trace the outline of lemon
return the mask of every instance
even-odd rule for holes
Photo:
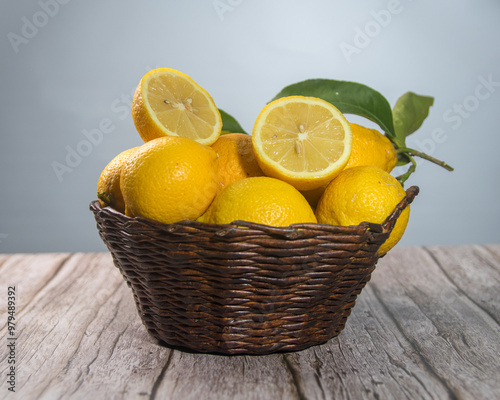
[[[394,210],[399,202],[404,198],[406,194],[400,183],[391,175],[380,168],[372,166],[360,166],[347,169],[338,175],[327,187],[319,201],[316,211],[318,222],[328,224],[344,226],[357,225],[362,222],[383,223]],[[379,255],[383,255],[398,243],[403,235],[409,219],[410,207],[408,206],[399,217],[390,236],[378,251]]]
[[[176,70],[167,68],[157,68],[143,76],[134,94],[132,109],[132,115],[135,126],[142,139],[146,142],[152,139],[164,136],[177,136],[190,138],[202,144],[209,145],[213,144],[220,135],[222,127],[222,121],[220,113],[209,93],[188,76]]]
[[[219,181],[222,189],[232,183],[245,178],[259,176],[263,176],[264,174],[259,166],[254,153],[252,145],[252,138],[248,135],[240,133],[230,133],[222,136],[211,146],[217,153],[219,157],[219,170],[218,168]]]
[[[376,130],[367,128],[357,124],[351,123],[352,137],[352,146],[349,160],[344,169],[351,168],[357,166],[376,166],[390,173],[397,163],[397,154],[395,148],[391,142],[387,137]],[[316,207],[319,200],[327,186],[327,184],[318,188],[307,191],[301,191],[313,208]]]
[[[142,216],[165,223],[172,223],[184,220],[194,220],[203,214],[213,200],[218,189],[217,168],[217,153],[211,148],[187,138],[169,136],[151,140],[141,146],[126,160],[121,173],[120,186],[126,206],[126,214],[130,216]]]
[[[253,128],[252,139],[254,148],[260,167],[266,175],[280,179],[291,184],[299,190],[312,190],[326,184],[342,171],[348,161],[351,150],[352,134],[349,123],[340,111],[330,103],[316,97],[291,96],[277,99],[265,106],[257,118]]]
[[[200,217],[198,221],[220,224],[227,224],[237,220],[241,220],[274,226],[287,226],[294,223],[317,222],[315,215],[305,198],[291,185],[278,179],[267,177],[250,177],[235,182],[228,186],[219,193],[204,215]]]
[[[397,153],[392,143],[387,137],[376,130],[367,128],[357,124],[351,123],[351,128],[353,137],[351,154],[348,162],[345,168],[349,168],[357,166],[376,166],[390,173],[397,163]]]
[[[109,206],[122,213],[125,211],[125,203],[120,188],[120,175],[124,163],[128,158],[138,147],[132,148],[122,152],[116,156],[105,166],[100,175],[97,186],[97,196],[102,207]]]

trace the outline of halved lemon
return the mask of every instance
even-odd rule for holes
[[[222,127],[222,120],[218,109],[209,93],[200,86],[192,79],[184,73],[168,68],[157,68],[144,75],[135,91],[132,108],[132,116],[138,133],[145,142],[163,136],[174,136],[187,137],[205,145],[212,145],[220,135]]]
[[[313,97],[291,96],[277,99],[266,105],[257,118],[253,128],[252,141],[254,149],[259,165],[266,175],[280,179],[291,184],[299,190],[313,190],[326,184],[339,174],[347,163],[350,155],[352,143],[352,131],[349,123],[342,113],[329,102]]]

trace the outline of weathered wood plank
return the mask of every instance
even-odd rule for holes
[[[9,258],[13,256],[10,254],[6,254],[0,253],[0,275],[1,273],[1,267],[4,262]]]
[[[322,398],[359,399],[363,398],[388,399],[443,399],[452,398],[447,388],[429,369],[409,340],[404,336],[391,316],[375,294],[371,284],[369,284],[358,299],[356,306],[347,323],[345,330],[336,338],[324,345],[315,347],[300,353],[292,354],[286,356],[297,373],[306,398]]]
[[[318,346],[301,352],[281,355],[293,379],[298,398],[381,398],[394,399],[409,398],[436,399],[455,398],[460,391],[448,386],[447,381],[437,374],[426,358],[421,355],[414,342],[419,338],[407,337],[387,308],[376,293],[376,284],[371,283],[360,298],[344,332],[337,338],[322,346]],[[207,363],[209,374],[204,367],[189,376],[206,376],[192,393],[196,393],[191,397],[185,391],[182,398],[197,398],[199,393],[216,393],[213,387],[231,389],[215,376],[213,371],[219,371],[226,377],[224,368],[215,363],[212,356],[202,358]],[[180,359],[173,380],[182,387],[188,387],[189,379],[180,377],[178,372],[192,367],[184,365]],[[230,362],[223,365],[231,365],[230,373],[245,389],[243,393],[250,395],[254,392],[235,375],[239,370],[238,365]],[[160,392],[167,398],[177,398],[166,383]],[[282,368],[275,368],[274,373],[287,378]],[[233,391],[228,391],[227,395],[233,398],[241,398]],[[408,259],[404,260],[403,265],[412,265],[411,254]],[[383,270],[386,261],[382,260],[379,269]],[[172,370],[168,367],[166,376]],[[271,355],[262,358],[269,360]],[[188,355],[198,359],[197,355]],[[209,386],[205,382],[214,382]],[[425,279],[421,282],[425,287]],[[386,282],[381,278],[381,283]],[[438,335],[438,340],[443,339]]]
[[[262,356],[224,356],[197,354],[162,347],[148,335],[137,314],[131,293],[111,261],[109,254],[56,254],[3,256],[0,265],[1,280],[19,285],[19,332],[17,360],[18,370],[17,392],[8,398],[39,399],[238,399],[455,399],[479,399],[500,398],[500,365],[497,359],[500,349],[500,329],[498,325],[498,274],[500,262],[500,246],[458,246],[460,247],[396,248],[380,261],[371,281],[359,298],[345,329],[340,336],[323,345],[293,353]],[[0,374],[6,374],[6,347],[0,348]],[[0,331],[1,337],[7,337],[5,324]],[[1,325],[7,320],[1,308]]]
[[[66,346],[70,345],[71,349],[62,370],[63,374],[54,375],[46,383],[42,398],[50,399],[54,396],[75,399],[111,399],[148,397],[155,382],[161,374],[164,363],[172,351],[156,345],[148,335],[140,321],[129,291],[118,272],[109,262],[105,265],[97,259],[89,267],[89,279],[84,280],[85,285],[80,285],[82,296],[84,292],[88,293],[87,301],[92,303],[92,297],[96,297],[98,301],[91,306],[92,312],[80,323],[83,327]],[[103,268],[100,277],[96,277],[99,268]],[[96,280],[102,280],[102,284],[96,287]],[[75,314],[69,310],[68,314]]]
[[[26,306],[30,304],[47,283],[51,281],[62,267],[70,255],[66,253],[47,253],[43,254],[20,254],[6,255],[3,262],[0,266],[0,275],[5,286],[16,286],[18,300],[17,310],[18,316]],[[0,323],[3,329],[6,322],[3,318]]]
[[[482,248],[488,252],[489,252],[492,257],[492,264],[495,269],[500,270],[500,244],[492,244],[490,245],[482,245],[481,248]]]
[[[500,324],[500,268],[500,257],[497,258],[483,246],[448,246],[444,247],[429,247],[425,248],[450,282],[458,288],[459,294],[466,296],[485,312],[498,324]]]
[[[112,265],[109,254],[93,255],[76,254],[71,256],[51,279],[41,279],[37,286],[42,289],[27,305],[23,299],[24,293],[19,291],[19,301],[24,304],[23,312],[19,314],[18,371],[17,393],[27,399],[80,398],[124,398],[122,394],[148,395],[155,380],[160,374],[164,362],[171,350],[154,345],[141,324],[130,294],[119,273]],[[1,375],[5,376],[6,363],[1,364]],[[5,352],[2,345],[0,360],[5,358]]]
[[[253,356],[230,356],[202,355],[175,351],[155,394],[156,399],[211,399],[215,400],[262,399],[297,399],[301,398],[294,383],[293,378],[281,355]]]
[[[381,273],[374,275],[372,283],[375,293],[391,314],[404,336],[409,340],[432,371],[453,394],[457,398],[486,399],[500,397],[500,388],[497,381],[500,373],[500,364],[498,358],[500,351],[500,328],[491,317],[466,296],[447,276],[427,251],[420,248],[394,249],[385,260]],[[480,269],[478,264],[469,267]]]

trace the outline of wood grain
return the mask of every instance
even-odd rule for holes
[[[381,399],[500,399],[500,325],[500,245],[467,246],[395,248],[379,262],[370,282],[360,296],[343,332],[327,343],[298,352],[258,356],[224,356],[191,353],[163,347],[148,335],[139,318],[130,292],[108,254],[26,254],[0,255],[0,275],[4,293],[9,285],[16,285],[18,334],[16,353],[16,393],[8,392],[3,378],[1,388],[3,398],[42,399]],[[4,344],[0,348],[0,374],[6,377],[8,349]],[[0,311],[1,336],[7,340],[5,293]]]

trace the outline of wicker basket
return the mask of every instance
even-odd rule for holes
[[[100,236],[112,254],[113,260],[131,289],[142,321],[151,335],[167,345],[202,352],[225,354],[267,354],[280,351],[295,351],[325,342],[339,334],[344,327],[358,294],[369,280],[378,260],[377,250],[387,238],[401,212],[418,195],[418,187],[410,187],[406,196],[383,224],[362,223],[357,226],[344,227],[321,224],[299,224],[279,228],[240,221],[227,225],[219,225],[187,221],[167,225],[144,218],[130,218],[108,207],[101,208],[97,200],[89,205],[95,216]]]

